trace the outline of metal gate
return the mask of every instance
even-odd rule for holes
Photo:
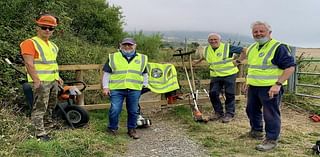
[[[313,64],[315,64],[320,63],[320,59],[302,59],[297,62],[295,73],[289,78],[288,83],[288,91],[297,95],[307,97],[315,98],[320,99],[320,69],[320,64],[316,65]],[[314,76],[316,84],[308,83],[302,83],[298,82],[300,81],[299,77],[300,78],[304,76]],[[305,87],[315,89],[319,89],[319,92],[311,94],[309,93],[304,93],[300,91],[302,90],[298,90],[298,88],[302,88]],[[306,63],[312,64],[315,66],[314,71],[304,71],[300,68],[303,64],[307,64]],[[292,55],[296,56],[295,55],[296,49],[294,48],[292,48]]]

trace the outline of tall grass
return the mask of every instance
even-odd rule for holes
[[[126,135],[126,126],[125,128],[126,115],[124,111],[121,117],[120,125],[121,127],[119,131],[120,135],[115,137],[105,133],[105,130],[107,122],[107,110],[91,111],[90,116],[91,119],[88,125],[84,128],[74,129],[65,128],[60,130],[52,130],[51,133],[53,140],[47,142],[43,142],[38,140],[32,136],[32,132],[30,120],[26,116],[16,114],[7,109],[2,109],[0,113],[0,119],[1,117],[0,126],[1,131],[0,138],[0,156],[45,156],[54,157],[61,156],[65,157],[94,156],[110,156],[116,154],[123,154],[126,150],[126,145],[129,141],[129,139]]]

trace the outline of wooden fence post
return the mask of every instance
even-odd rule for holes
[[[83,81],[84,72],[80,70],[76,70],[76,81]],[[78,96],[76,103],[78,105],[84,105],[84,93],[82,93],[82,94]]]
[[[239,73],[238,71],[237,78],[243,78],[244,76],[244,69],[245,71],[244,67],[245,65],[244,64],[240,64],[239,66],[238,64]],[[241,95],[241,89],[243,85],[243,82],[236,82],[236,93],[234,94],[239,95]]]

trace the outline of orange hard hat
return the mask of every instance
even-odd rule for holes
[[[57,24],[57,18],[53,17],[55,16],[49,15],[42,15],[38,20],[37,18],[36,23],[39,25],[44,25],[53,26],[53,27],[57,26],[58,22]]]

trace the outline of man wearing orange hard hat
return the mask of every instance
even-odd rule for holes
[[[58,84],[63,84],[63,82],[59,75],[58,69],[58,65],[56,60],[59,49],[56,44],[55,44],[49,40],[58,24],[58,20],[56,17],[49,14],[42,14],[35,21],[36,25],[36,29],[37,35],[31,38],[24,40],[20,45],[21,51],[24,61],[27,73],[27,78],[29,83],[33,84],[33,98],[34,96],[33,109],[31,115],[32,124],[34,125],[35,129],[35,134],[36,138],[41,140],[46,141],[51,139],[46,130],[45,127],[52,127],[53,123],[52,112],[57,102],[58,88]]]

